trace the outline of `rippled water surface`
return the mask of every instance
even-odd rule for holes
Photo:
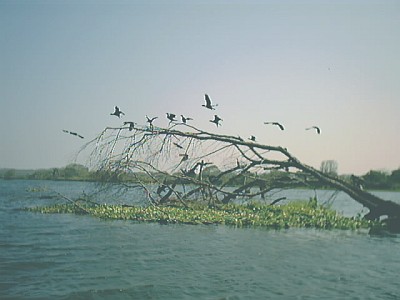
[[[375,237],[363,232],[294,229],[275,231],[256,228],[243,229],[223,226],[164,225],[140,223],[129,221],[105,221],[88,216],[39,214],[19,210],[24,207],[46,204],[62,200],[46,199],[50,189],[75,198],[83,191],[90,192],[94,184],[66,182],[11,181],[0,181],[0,299],[400,299],[400,236]],[[361,207],[343,195],[338,195],[333,202],[333,207],[349,215],[362,211]],[[303,198],[313,195],[313,191],[289,191],[288,198]],[[400,199],[400,193],[380,193],[387,199]],[[330,198],[329,191],[319,191],[320,202]],[[32,192],[32,187],[46,187],[41,191]]]

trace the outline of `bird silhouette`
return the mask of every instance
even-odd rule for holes
[[[318,134],[322,133],[321,132],[320,128],[317,126],[311,126],[313,127],[306,128],[306,130],[315,129],[317,133]]]
[[[181,119],[184,124],[187,124],[185,123],[189,120],[194,120],[192,118],[186,117],[182,115],[181,114]]]
[[[209,120],[210,122],[215,123],[217,127],[220,125],[222,125],[218,122],[223,121],[219,116],[215,115],[214,114],[214,118],[213,120]]]
[[[70,134],[78,137],[82,139],[83,139],[85,138],[81,135],[75,132],[70,132]]]
[[[118,106],[115,106],[115,109],[113,113],[110,113],[110,115],[114,115],[120,118],[121,114],[124,115],[126,114],[124,113],[120,110]]]
[[[82,139],[83,139],[85,138],[81,135],[75,132],[73,132],[66,130],[61,130],[65,133],[68,133],[72,135],[76,136]]]
[[[148,122],[151,127],[153,126],[152,122],[159,117],[155,117],[149,118],[146,114],[147,124]]]
[[[153,126],[152,122],[159,117],[155,117],[149,118],[146,114],[147,123],[149,123],[150,130],[153,131]]]
[[[206,109],[215,110],[215,108],[213,107],[218,106],[218,104],[212,105],[211,100],[207,94],[205,94],[205,98],[206,104],[204,104],[201,106],[208,108]]]
[[[256,137],[252,135],[250,135],[252,136],[248,139],[254,142],[256,141]]]
[[[170,122],[169,123],[176,121],[175,116],[176,118],[176,115],[172,113],[166,113],[167,117],[168,120],[169,118]]]
[[[278,122],[264,122],[264,124],[271,124],[277,126],[282,130],[284,130],[285,129],[283,125]]]
[[[134,122],[125,122],[122,124],[126,125],[129,125],[129,131],[132,131],[133,130],[136,123]]]

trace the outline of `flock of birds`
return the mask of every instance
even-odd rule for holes
[[[202,106],[210,110],[216,110],[215,108],[219,104],[213,104],[208,94],[205,94],[205,102]],[[121,119],[121,115],[125,115],[125,113],[117,106],[114,107],[114,112],[109,114],[117,117]],[[176,118],[176,114],[170,113],[166,113],[166,117],[169,121],[169,125],[172,123],[179,121]],[[217,127],[222,126],[220,122],[224,120],[216,114],[214,114],[214,119],[208,121],[214,123]],[[264,122],[264,124],[269,125],[277,126],[281,131],[285,130],[285,127],[281,123],[277,122]],[[151,130],[153,130],[154,124],[153,126],[153,121],[159,117],[151,117],[145,116]],[[128,121],[123,123],[125,125],[129,125],[129,131],[132,131],[135,127],[135,122]],[[64,133],[70,134],[78,137],[82,139],[85,137],[75,132],[72,132],[67,130],[63,130]],[[311,129],[315,130],[318,135],[322,132],[318,126],[311,126],[305,130],[311,130]],[[183,124],[187,124],[188,121],[193,120],[193,118],[187,117],[180,115]],[[256,137],[252,135],[249,139],[254,142],[256,141]],[[181,146],[177,144],[177,146]]]

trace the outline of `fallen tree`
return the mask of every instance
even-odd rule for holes
[[[369,220],[375,220],[387,215],[390,231],[400,231],[400,205],[393,202],[384,200],[364,190],[358,185],[324,173],[301,162],[284,147],[261,144],[254,141],[247,141],[240,137],[219,134],[207,132],[186,124],[179,123],[167,128],[134,125],[118,127],[107,127],[94,139],[85,145],[84,149],[90,149],[90,165],[102,174],[108,174],[105,179],[120,183],[126,188],[139,188],[145,191],[149,200],[153,205],[168,204],[177,201],[184,205],[189,201],[202,201],[214,205],[219,203],[226,204],[236,199],[252,199],[256,197],[264,198],[265,194],[275,189],[291,188],[305,185],[311,187],[317,183],[342,191],[361,204],[369,209],[369,213],[364,217]],[[276,203],[281,199],[275,199],[270,203]]]

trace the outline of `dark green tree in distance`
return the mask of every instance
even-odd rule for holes
[[[369,189],[389,189],[390,187],[390,176],[387,172],[371,170],[366,174],[362,176],[363,179],[365,183],[365,187]]]
[[[16,176],[16,170],[14,169],[9,169],[7,170],[6,170],[3,176],[3,178],[7,180],[14,179]]]
[[[392,172],[389,178],[391,185],[391,187],[398,190],[399,188],[400,190],[400,169],[399,169],[392,171]]]

